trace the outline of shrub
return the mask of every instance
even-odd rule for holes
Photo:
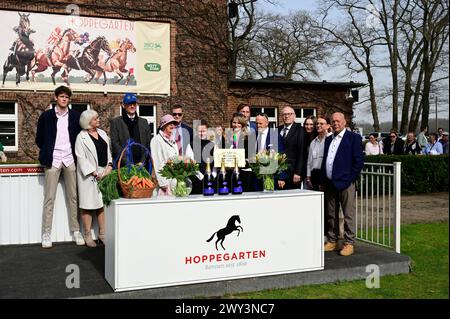
[[[370,163],[386,163],[401,162],[401,184],[402,194],[410,194],[427,193],[448,191],[448,181],[449,177],[448,173],[449,161],[449,155],[435,155],[431,156],[421,155],[373,155],[365,157],[365,162]]]

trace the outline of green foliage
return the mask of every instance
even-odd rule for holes
[[[412,271],[408,274],[381,276],[379,289],[370,289],[366,287],[365,280],[357,280],[349,282],[340,282],[329,284],[302,286],[289,289],[270,290],[234,295],[225,295],[224,298],[297,299],[309,298],[314,299],[389,299],[449,299],[449,262],[448,255],[449,249],[448,222],[444,223],[403,225],[401,230],[402,254],[408,255],[412,262]]]
[[[279,175],[288,168],[286,156],[285,154],[281,154],[274,151],[265,150],[260,152],[256,155],[255,161],[253,163],[249,163],[249,165],[253,171],[259,179],[263,179],[265,175]]]
[[[370,163],[386,163],[401,162],[401,186],[402,194],[407,195],[411,194],[428,193],[448,191],[448,179],[449,155],[435,155],[431,156],[421,155],[373,155],[365,157],[365,162]]]
[[[179,156],[177,157],[170,158],[164,166],[159,172],[162,176],[168,178],[172,179],[176,179],[182,181],[188,177],[196,175],[199,170],[199,165],[196,161],[186,157]]]
[[[114,168],[111,173],[101,179],[98,183],[99,188],[102,194],[103,203],[108,206],[112,200],[117,199],[120,197],[118,186],[118,180],[119,182],[118,174],[118,170]],[[131,165],[130,167],[126,166],[120,168],[120,172],[122,181],[125,182],[129,180],[133,176],[137,176],[140,178],[144,177],[152,179],[149,173],[143,165]]]

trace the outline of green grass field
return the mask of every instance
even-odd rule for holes
[[[256,298],[279,299],[326,299],[330,298],[339,299],[353,298],[358,299],[366,299],[370,298],[379,299],[411,299],[415,298],[432,299],[449,299],[449,268],[448,259],[449,247],[448,234],[449,227],[448,223],[422,224],[413,224],[402,226],[401,233],[401,253],[407,255],[412,259],[412,273],[380,277],[380,288],[368,289],[365,285],[365,280],[360,280],[348,282],[342,282],[331,284],[303,286],[295,288],[278,290],[269,290],[251,293],[227,295],[223,298],[244,298],[251,299]]]

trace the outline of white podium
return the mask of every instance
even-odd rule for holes
[[[323,235],[323,193],[303,190],[290,190],[267,193],[248,193],[241,195],[233,195],[206,197],[199,195],[193,195],[186,198],[164,197],[145,199],[121,199],[113,201],[106,209],[105,278],[115,291],[122,291],[252,277],[320,270],[324,268]]]

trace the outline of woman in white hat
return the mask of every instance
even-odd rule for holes
[[[168,114],[160,118],[159,132],[152,140],[150,144],[154,168],[159,187],[158,195],[172,195],[171,188],[176,185],[176,179],[168,179],[160,175],[159,172],[164,166],[169,159],[179,155],[179,151],[176,143],[173,137],[173,132],[178,122],[174,119],[172,115]],[[193,153],[192,148],[188,145],[185,156],[193,158]]]

